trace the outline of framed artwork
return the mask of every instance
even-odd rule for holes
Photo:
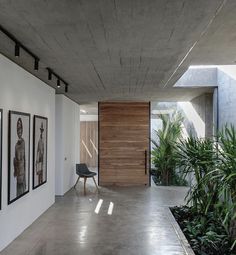
[[[9,111],[9,126],[8,159],[8,205],[15,201],[29,192],[29,185],[30,163],[30,114],[26,113],[19,112],[13,111]]]
[[[3,123],[2,125],[3,121],[3,112],[1,108],[0,111],[0,211],[1,209],[2,192],[2,133]]]
[[[47,145],[48,123],[48,119],[45,117],[34,115],[33,136],[33,189],[35,189],[40,186],[47,182]]]

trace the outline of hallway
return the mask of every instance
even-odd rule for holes
[[[91,255],[95,254],[100,255],[116,255],[120,254],[135,255],[174,255],[186,254],[171,223],[171,219],[166,207],[181,204],[187,192],[187,188],[179,187],[157,187],[145,188],[141,187],[125,188],[100,188],[99,195],[92,193],[96,190],[89,179],[88,184],[88,194],[84,197],[82,194],[83,186],[81,182],[76,190],[72,189],[63,197],[58,197],[56,203],[50,208],[4,250],[0,254],[5,255],[73,255],[78,254]],[[108,210],[110,202],[114,203],[114,208],[108,214]],[[104,200],[99,211],[98,205],[99,200]]]

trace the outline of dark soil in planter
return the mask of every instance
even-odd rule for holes
[[[213,211],[206,215],[202,215],[196,214],[192,208],[185,206],[180,207],[176,207],[170,208],[175,218],[186,237],[196,255],[234,255],[236,254],[235,250],[231,252],[231,249],[233,242],[229,237],[222,223],[216,216]]]

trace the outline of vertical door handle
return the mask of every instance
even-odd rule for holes
[[[147,175],[147,150],[145,150],[145,175]]]

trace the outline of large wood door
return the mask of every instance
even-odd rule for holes
[[[101,102],[99,105],[99,185],[145,185],[149,184],[149,154],[150,110],[150,104],[146,102]]]

